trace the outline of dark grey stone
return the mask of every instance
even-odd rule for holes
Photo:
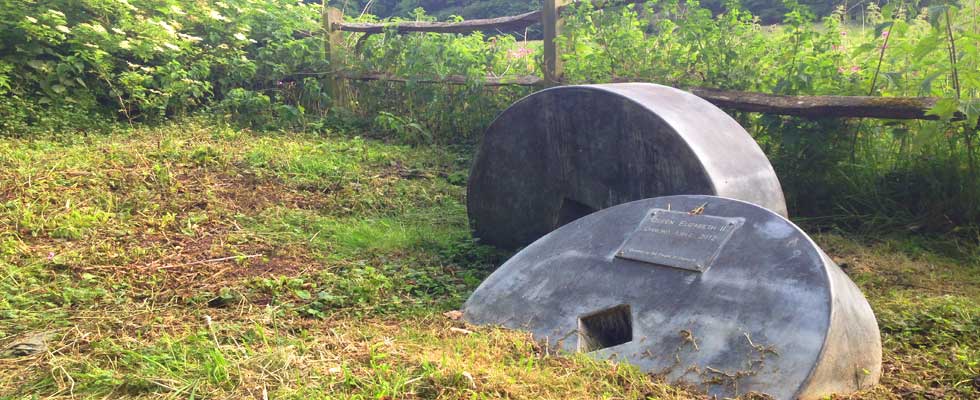
[[[676,194],[707,194],[739,199],[761,205],[785,216],[786,206],[779,182],[769,162],[752,137],[732,118],[708,102],[689,93],[664,86],[642,83],[556,87],[536,93],[516,103],[497,118],[487,131],[472,170],[468,186],[468,211],[475,236],[487,244],[511,249],[526,245],[558,227],[594,211],[635,200]]]
[[[470,322],[527,330],[554,349],[589,352],[596,358],[628,361],[645,371],[662,374],[671,382],[691,384],[717,396],[734,396],[752,391],[769,394],[778,399],[814,399],[834,393],[847,393],[875,385],[881,373],[881,342],[874,314],[858,288],[804,232],[780,215],[750,203],[724,198],[694,195],[641,200],[609,208],[570,223],[528,246],[492,274],[465,303],[464,318]]]

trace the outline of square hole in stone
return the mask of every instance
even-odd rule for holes
[[[590,352],[627,343],[633,340],[632,317],[630,305],[620,305],[611,308],[595,312],[579,317],[579,332],[578,351],[583,352]]]

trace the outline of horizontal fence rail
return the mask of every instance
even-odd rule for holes
[[[391,31],[402,33],[422,32],[439,33],[468,33],[480,31],[511,31],[523,29],[543,22],[543,10],[537,10],[518,15],[484,19],[477,19],[452,23],[448,22],[404,21],[385,23],[363,23],[341,22],[337,24],[336,29],[345,32],[351,32],[375,34]],[[595,8],[600,9],[631,4],[642,4],[646,0],[640,1],[626,0],[628,1],[604,1],[592,2]],[[569,6],[573,2],[565,0],[557,8],[559,12]]]
[[[340,81],[412,83],[462,85],[545,87],[563,84],[561,59],[555,42],[561,31],[561,10],[570,5],[572,0],[542,0],[542,9],[514,16],[454,22],[424,22],[360,23],[344,22],[341,10],[325,6],[323,14],[325,49],[336,49],[344,44],[341,32],[363,33],[367,35],[387,32],[406,33],[424,32],[461,34],[479,31],[523,29],[539,23],[544,24],[544,54],[543,71],[545,76],[487,77],[475,82],[471,77],[456,75],[437,78],[402,77],[380,72],[359,74],[344,71],[332,73],[332,93],[343,100],[349,90],[341,87]],[[940,99],[917,97],[821,96],[790,96],[694,87],[687,90],[722,108],[736,111],[815,118],[859,118],[913,120],[939,120],[938,116],[928,114]],[[593,2],[596,8],[604,8],[644,2],[645,1],[615,1]],[[310,32],[298,32],[300,36],[316,36]],[[338,52],[332,52],[331,59],[337,61]],[[957,114],[954,120],[962,120],[965,116]]]
[[[685,89],[721,108],[737,111],[802,117],[807,118],[862,118],[908,120],[938,120],[939,116],[927,114],[929,110],[934,107],[939,99],[923,97],[822,96],[802,96],[780,95],[693,87]],[[384,73],[371,73],[359,75],[345,74],[344,79],[363,82],[375,81],[380,82],[429,84],[468,85],[477,84],[488,87],[512,86],[541,87],[547,86],[545,80],[536,76],[488,77],[483,81],[475,81],[470,77],[455,75],[439,78],[407,78]],[[958,114],[954,119],[960,120],[964,117]]]
[[[354,75],[344,74],[344,78],[348,80],[365,82],[370,81],[380,81],[384,82],[438,84],[463,85],[472,85],[477,84],[490,87],[509,86],[525,86],[529,87],[538,86],[544,86],[544,81],[541,77],[533,76],[497,77],[487,77],[480,81],[475,81],[470,77],[459,75],[451,75],[446,77],[429,79],[421,78],[413,78],[399,77],[394,75],[382,73],[371,73],[373,74]]]
[[[862,118],[885,119],[926,120],[938,120],[939,116],[927,114],[936,104],[939,99],[933,98],[884,97],[854,96],[792,96],[701,88],[690,88],[692,93],[720,107],[739,111],[813,118]],[[963,115],[958,115],[956,119],[962,119]]]
[[[421,32],[444,33],[468,33],[480,31],[501,30],[515,30],[524,29],[541,22],[541,14],[543,13],[539,10],[515,16],[486,19],[477,19],[455,23],[443,22],[402,22],[385,24],[369,23],[352,23],[344,22],[338,24],[337,29],[341,31],[375,34],[390,31],[401,33]]]

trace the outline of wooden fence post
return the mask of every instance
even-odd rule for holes
[[[543,71],[546,85],[552,86],[560,84],[563,72],[562,64],[560,54],[556,40],[561,33],[562,23],[560,12],[562,7],[570,3],[572,0],[543,0],[542,15],[542,21],[544,32],[544,71]]]
[[[322,20],[324,35],[323,41],[324,55],[329,61],[331,72],[329,76],[328,91],[334,106],[345,107],[350,105],[348,94],[349,90],[346,79],[342,76],[345,62],[343,53],[344,37],[339,25],[343,20],[343,10],[327,6],[328,0],[323,0]]]

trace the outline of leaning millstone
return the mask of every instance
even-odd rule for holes
[[[769,161],[751,136],[732,118],[708,102],[687,92],[654,84],[630,83],[558,87],[536,93],[516,103],[497,118],[487,131],[470,176],[468,187],[468,211],[475,234],[484,243],[505,248],[518,248],[573,220],[598,210],[631,201],[667,195],[700,194],[724,196],[758,204],[786,216],[786,206],[781,188]]]
[[[848,393],[875,385],[881,373],[880,333],[871,308],[859,289],[804,232],[780,215],[750,203],[711,196],[672,196],[638,201],[609,208],[570,223],[528,246],[491,275],[464,305],[464,318],[470,322],[527,330],[553,348],[571,352],[585,352],[597,358],[630,362],[644,371],[663,375],[669,382],[689,384],[724,398],[752,392],[765,393],[779,399],[815,399],[834,393]]]

